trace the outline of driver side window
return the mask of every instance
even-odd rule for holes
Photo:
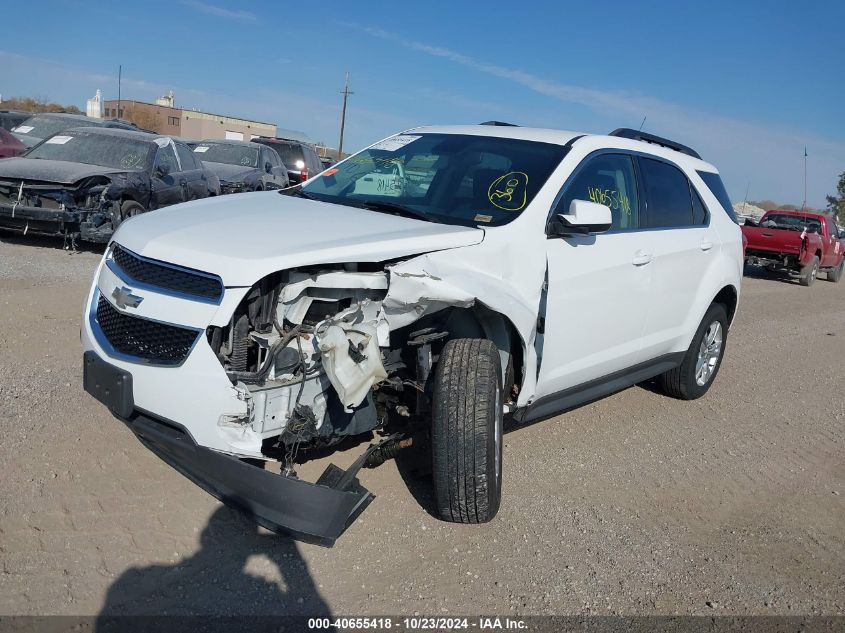
[[[168,145],[158,149],[156,157],[155,166],[166,165],[169,169],[168,173],[173,173],[179,171],[179,166],[172,145]]]
[[[611,230],[632,230],[640,227],[640,217],[636,181],[632,157],[622,154],[602,154],[588,160],[567,187],[558,207],[558,213],[568,213],[572,200],[584,200],[606,205],[610,208],[612,219]]]

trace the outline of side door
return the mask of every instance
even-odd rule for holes
[[[208,195],[208,187],[206,175],[199,162],[191,150],[184,143],[175,142],[177,153],[181,167],[182,179],[184,183],[186,200],[193,200],[203,198]]]
[[[650,237],[651,249],[648,254],[653,258],[653,287],[643,339],[643,355],[645,360],[680,351],[685,351],[689,342],[691,328],[695,327],[700,316],[696,314],[700,280],[705,278],[708,267],[714,264],[721,247],[716,231],[710,228],[709,214],[698,193],[679,167],[660,158],[639,156],[637,160],[642,186],[641,200],[646,202],[643,226]]]
[[[154,164],[152,178],[152,196],[154,208],[164,207],[184,201],[184,190],[179,163],[172,142],[158,147]]]
[[[270,157],[271,151],[265,146],[259,146],[259,156],[258,167],[261,172],[262,181],[263,181],[265,189],[273,189],[277,187],[277,180],[273,170],[273,164]]]
[[[267,154],[269,163],[271,164],[271,171],[273,183],[279,188],[284,188],[288,186],[288,180],[287,171],[282,162],[277,152],[271,147],[264,146]]]
[[[605,204],[611,208],[612,224],[609,231],[599,234],[547,239],[547,282],[544,329],[537,389],[537,396],[548,395],[595,380],[636,365],[641,359],[641,339],[651,294],[652,266],[647,253],[652,250],[648,232],[640,231],[642,210],[633,157],[621,152],[600,152],[587,157],[570,178],[558,198],[554,213],[567,213],[572,200],[578,199]]]

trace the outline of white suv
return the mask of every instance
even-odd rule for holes
[[[720,368],[729,326],[737,308],[743,262],[741,234],[717,170],[690,149],[665,139],[625,129],[604,136],[502,125],[417,128],[378,142],[293,189],[203,200],[144,214],[120,226],[95,275],[82,328],[86,390],[108,406],[154,452],[212,494],[250,513],[267,528],[331,544],[373,498],[355,477],[361,467],[377,465],[413,443],[431,451],[436,506],[445,520],[469,523],[489,521],[497,512],[501,497],[503,416],[510,413],[517,422],[541,418],[657,376],[671,396],[690,400],[706,393]],[[315,484],[298,479],[293,468],[304,459],[349,437],[368,438],[379,437],[346,472],[331,465]],[[282,472],[260,468],[276,462]]]

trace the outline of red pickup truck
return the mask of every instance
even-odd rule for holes
[[[770,210],[763,215],[758,223],[748,221],[740,228],[747,241],[745,252],[745,263],[765,266],[767,270],[785,270],[799,273],[801,285],[808,286],[814,282],[819,271],[825,272],[829,281],[837,282],[842,278],[845,262],[845,236],[840,236],[835,224],[827,215],[798,211]]]

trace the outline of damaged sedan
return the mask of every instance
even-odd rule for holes
[[[21,156],[0,162],[0,228],[20,232],[64,237],[72,246],[80,238],[86,241],[106,243],[119,225],[128,218],[155,209],[213,194],[215,185],[209,181],[209,175],[187,147],[171,138],[133,131],[101,128],[75,128],[52,136]]]
[[[654,377],[676,398],[691,399],[705,395],[718,371],[737,304],[742,270],[741,234],[723,204],[718,171],[687,147],[627,129],[600,136],[507,126],[420,127],[378,142],[305,183],[281,192],[259,192],[195,202],[137,218],[117,230],[96,272],[83,318],[84,388],[132,429],[144,445],[211,494],[249,514],[268,529],[331,545],[374,498],[358,478],[362,468],[378,466],[413,445],[430,454],[436,510],[445,521],[481,524],[497,515],[502,493],[504,415],[519,423],[539,419]],[[346,442],[371,442],[347,470],[330,465],[314,483],[298,477],[297,466]]]
[[[248,142],[231,140],[205,140],[198,143],[190,143],[196,158],[200,159],[206,167],[219,178],[221,193],[226,194],[287,188],[289,184],[287,172],[278,155],[273,149]]]

